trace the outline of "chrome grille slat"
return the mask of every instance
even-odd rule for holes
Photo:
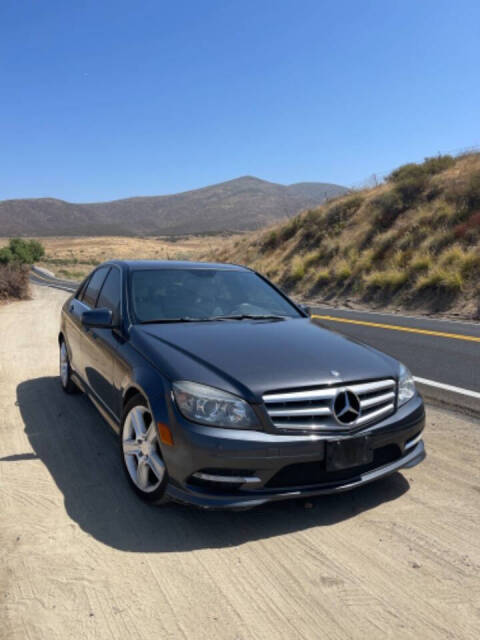
[[[361,400],[360,404],[362,409],[367,408],[381,404],[385,402],[393,401],[395,397],[395,392],[389,392],[391,393],[384,394],[363,400]]]
[[[327,399],[331,399],[337,394],[337,388],[328,388],[324,389],[319,389],[308,391],[293,392],[266,394],[262,397],[265,403],[273,403],[294,402],[303,401],[301,400],[309,401]]]
[[[369,382],[355,382],[351,384],[341,383],[334,386],[293,390],[282,392],[268,392],[263,395],[266,410],[275,428],[280,430],[329,431],[348,432],[358,427],[378,421],[394,411],[396,394],[396,383],[394,379],[382,379]],[[354,422],[346,424],[340,424],[336,419],[333,412],[333,407],[337,394],[346,390],[351,391],[357,395],[360,402],[360,415]]]
[[[356,422],[355,425],[360,425],[378,418],[386,414],[391,412],[394,408],[394,404],[392,403],[388,405],[377,410],[361,416]]]
[[[330,407],[313,407],[307,408],[297,408],[287,409],[289,408],[281,409],[269,409],[268,412],[271,417],[281,417],[309,415],[330,415],[331,411]]]

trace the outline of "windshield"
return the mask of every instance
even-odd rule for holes
[[[132,271],[130,286],[131,307],[137,323],[161,321],[189,320],[236,319],[247,317],[275,316],[282,317],[301,317],[300,313],[272,287],[255,273],[242,271],[207,269],[165,269]]]

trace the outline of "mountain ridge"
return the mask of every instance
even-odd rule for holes
[[[102,202],[76,203],[50,197],[0,200],[0,236],[95,235],[175,235],[242,231],[253,230],[293,215],[306,208],[318,205],[330,198],[346,193],[347,189],[339,185],[327,183],[305,182],[286,185],[266,181],[254,176],[243,176],[224,182],[174,194],[155,196],[138,196]]]

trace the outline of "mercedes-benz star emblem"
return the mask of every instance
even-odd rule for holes
[[[339,392],[335,398],[333,405],[333,413],[335,418],[340,424],[344,424],[346,425],[354,423],[360,415],[361,411],[359,398],[355,393],[347,389]]]

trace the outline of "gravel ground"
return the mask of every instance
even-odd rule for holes
[[[35,287],[33,300],[0,306],[0,638],[14,639],[150,638],[247,639],[344,638],[479,639],[480,629],[480,423],[430,406],[428,411],[427,460],[418,467],[346,494],[303,502],[279,503],[243,513],[205,512],[176,505],[153,509],[140,502],[129,489],[121,471],[116,437],[84,396],[64,396],[58,381],[56,336],[59,313],[65,292]]]

